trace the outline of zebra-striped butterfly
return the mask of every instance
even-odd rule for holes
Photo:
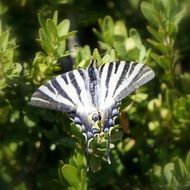
[[[118,61],[107,63],[97,67],[97,62],[94,59],[86,69],[79,68],[79,69],[70,71],[56,77],[49,81],[44,85],[40,86],[32,96],[31,100],[31,104],[35,106],[42,107],[68,113],[71,119],[73,119],[74,123],[79,125],[82,133],[84,135],[87,145],[87,152],[88,150],[90,141],[99,135],[106,134],[108,135],[107,150],[107,155],[108,163],[110,163],[109,154],[109,149],[111,138],[111,131],[113,128],[115,119],[119,113],[118,109],[122,99],[147,82],[154,77],[154,73],[152,69],[140,63],[123,61]]]

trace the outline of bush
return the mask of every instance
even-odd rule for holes
[[[92,1],[57,0],[41,1],[14,0],[10,1],[1,1],[0,6],[1,21],[0,26],[0,189],[26,190],[31,189],[63,189],[74,190],[97,189],[135,189],[184,190],[190,188],[190,154],[188,145],[190,132],[189,128],[190,122],[190,88],[189,59],[190,43],[188,23],[190,17],[188,0],[181,1],[177,0],[119,1],[103,1],[100,5]],[[142,62],[150,66],[156,74],[155,79],[148,84],[142,87],[122,102],[120,113],[112,138],[111,165],[106,164],[104,156],[105,147],[97,148],[95,144],[96,154],[91,155],[90,159],[86,161],[83,136],[66,114],[33,107],[29,105],[31,95],[39,86],[52,77],[73,68],[86,67],[92,57],[98,60],[99,64],[116,60],[130,60]]]

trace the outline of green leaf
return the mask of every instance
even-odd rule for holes
[[[58,24],[57,28],[57,32],[59,37],[63,36],[68,33],[70,26],[70,21],[68,19],[64,19],[63,21]]]
[[[87,181],[88,177],[87,179],[87,173],[85,169],[82,169],[81,172],[81,190],[87,190]]]
[[[139,61],[138,59],[138,61],[142,63],[144,63],[146,58],[149,57],[150,52],[150,48],[147,52],[146,49],[143,45],[140,49]]]
[[[91,51],[89,46],[87,45],[83,46],[85,47],[81,47],[78,49],[76,61],[77,61],[77,64],[75,68],[80,67],[85,68],[89,62],[89,60],[91,56]]]
[[[108,54],[104,55],[104,57],[102,59],[102,63],[106,63],[111,62],[111,59],[109,54]],[[116,59],[112,59],[112,61],[114,60]]]
[[[128,34],[127,36],[127,30],[124,23],[121,21],[117,21],[116,23],[115,21],[114,30],[114,35],[124,36],[122,37],[127,38]]]
[[[185,72],[185,73],[180,75],[180,83],[182,88],[185,93],[190,93],[190,84],[189,86],[190,82],[190,73]]]
[[[52,54],[54,50],[50,43],[47,42],[42,40],[38,40],[40,43],[42,47],[47,54],[47,55],[51,55]]]
[[[112,142],[116,142],[120,140],[121,140],[121,139],[123,135],[123,134],[120,130],[116,129],[118,130],[112,130],[112,132],[111,136]]]
[[[147,93],[143,93],[140,92],[136,93],[132,95],[131,94],[131,99],[134,101],[139,103],[144,101],[148,98],[148,94]]]
[[[42,15],[40,14],[38,14],[38,19],[40,24],[42,28],[45,32],[46,34],[48,32],[46,26],[46,21]]]
[[[7,106],[3,106],[5,107],[0,107],[0,124],[5,124],[3,123],[7,122],[8,118],[9,120],[8,116],[10,112],[10,108]],[[1,83],[3,82],[0,80],[0,90],[4,88],[1,87],[3,87]],[[6,87],[6,86],[7,85],[3,86]]]
[[[126,138],[124,141],[124,143],[123,148],[125,152],[129,152],[135,145],[135,140],[130,138]]]
[[[163,41],[163,38],[166,36],[160,32],[162,31],[160,31],[156,30],[150,26],[147,26],[148,31],[152,34],[155,39],[159,41]]]
[[[5,78],[4,78],[0,80],[0,90],[3,90],[7,85]],[[0,92],[0,94],[1,94],[1,93]]]
[[[105,42],[99,41],[98,40],[99,45],[102,49],[109,50],[112,48],[113,48],[112,45],[109,44]],[[113,46],[114,46],[115,45],[113,45]]]
[[[53,15],[52,21],[53,21],[55,25],[57,25],[58,19],[58,11],[55,11]]]
[[[111,36],[112,34],[113,36],[114,30],[114,23],[112,18],[110,17],[112,16],[106,16],[102,21],[100,24],[101,28],[103,29],[102,32],[104,33],[105,32],[109,32]]]
[[[77,190],[77,189],[73,187],[69,187],[68,190]]]
[[[9,31],[8,30],[4,32],[3,32],[0,37],[0,51],[5,51],[7,49],[8,45],[9,35]]]
[[[64,40],[69,37],[75,34],[77,31],[73,31],[69,32],[66,34],[60,37],[59,36],[59,40]]]
[[[103,38],[107,44],[108,43],[110,45],[114,44],[113,43],[113,39],[114,41],[113,36],[109,31],[105,31],[103,34]]]
[[[164,54],[164,55],[169,53],[170,50],[169,47],[162,43],[160,43],[154,40],[150,39],[146,40],[155,47],[163,54]]]
[[[9,75],[10,79],[11,77],[15,77],[19,76],[19,75],[22,70],[22,68],[21,64],[17,63],[14,64],[14,69],[13,69],[11,74]]]
[[[47,32],[50,37],[52,41],[52,42],[56,43],[58,38],[57,31],[56,27],[54,23],[51,19],[47,19],[46,23],[47,31]]]
[[[58,57],[58,58],[62,57],[66,54],[68,54],[64,51],[66,51],[66,41],[64,40],[62,41],[61,42],[60,40],[59,45],[56,49],[56,54]],[[70,55],[70,52],[69,53]]]
[[[14,52],[13,50],[8,50],[4,52],[2,57],[1,62],[5,64],[4,72],[5,71],[6,72],[12,68],[13,68],[14,64],[13,62]]]
[[[79,154],[78,152],[77,157],[77,161],[76,159],[77,163],[77,167],[80,168],[84,168],[86,165],[86,159],[84,155],[83,154]]]
[[[170,71],[171,68],[170,63],[170,62],[167,57],[163,56],[165,55],[160,56],[157,54],[152,52],[151,55],[152,58],[164,69],[166,70],[164,71]]]
[[[141,8],[142,12],[145,17],[150,23],[151,24],[155,27],[157,28],[160,24],[159,19],[159,15],[158,15],[156,10],[152,4],[148,2],[144,1],[141,3]]]
[[[164,175],[166,179],[168,184],[169,182],[169,185],[172,181],[173,177],[174,165],[174,163],[171,163],[167,164],[164,168],[164,172],[163,170],[164,174]]]
[[[97,48],[95,48],[93,52],[93,58],[97,60],[97,62],[101,65],[103,63],[100,55]]]
[[[167,32],[168,30],[168,35],[171,37],[170,42],[172,46],[175,44],[172,44],[172,39],[173,41],[174,43],[174,41],[173,37],[176,36],[176,35],[178,31],[178,26],[176,26],[173,22],[169,22],[171,23],[167,24],[166,29]],[[165,38],[166,40],[166,37]]]
[[[91,155],[90,158],[90,169],[94,172],[96,172],[100,170],[101,168],[101,158],[95,155]]]
[[[116,50],[118,58],[119,57],[120,59],[120,57],[124,59],[126,56],[126,48],[124,44],[119,42],[114,42],[114,49]]]
[[[183,6],[180,11],[176,14],[174,14],[173,18],[173,22],[175,23],[176,27],[185,16],[187,11],[187,7]]]
[[[140,49],[142,46],[142,44],[140,36],[137,30],[133,28],[132,27],[129,31],[129,36],[134,39],[136,46]]]
[[[64,177],[68,182],[71,186],[71,187],[75,187],[77,189],[81,189],[79,188],[81,185],[81,180],[79,176],[79,173],[78,169],[70,165],[66,164],[62,167],[62,174]]]
[[[181,159],[178,159],[178,160],[175,165],[175,173],[176,177],[179,181],[183,183],[183,181],[184,183],[186,178],[187,172],[185,165]]]
[[[189,173],[190,175],[190,151],[189,151],[186,158],[186,166]]]

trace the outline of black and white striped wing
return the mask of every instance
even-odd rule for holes
[[[101,80],[101,99],[111,98],[111,96],[115,100],[119,102],[120,101],[131,93],[138,88],[153,78],[154,78],[154,73],[152,69],[151,68],[140,63],[133,62],[119,61],[115,61],[117,62],[112,62],[108,64],[105,64],[99,67],[100,76]]]
[[[76,105],[78,105],[80,97],[79,96],[81,92],[81,90],[85,88],[85,70],[83,69],[78,69],[80,70],[75,70],[62,74],[49,81],[44,85],[40,86],[34,94],[32,95],[31,100],[31,105],[50,109],[59,111],[66,112],[76,111]]]

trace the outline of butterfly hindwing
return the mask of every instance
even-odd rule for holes
[[[85,70],[81,69],[77,70],[75,70],[62,74],[49,81],[44,85],[40,86],[34,94],[32,95],[31,100],[31,105],[55,110],[64,112],[68,112],[75,111],[76,107],[76,106],[80,100],[79,99],[79,95],[81,91],[81,89],[83,89],[85,85]]]

